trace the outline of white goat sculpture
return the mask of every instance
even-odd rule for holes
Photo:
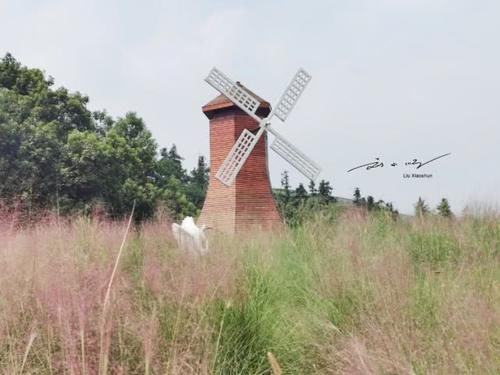
[[[189,216],[184,218],[181,225],[174,223],[172,225],[172,233],[179,246],[192,254],[202,256],[208,254],[208,241],[204,232],[210,228],[203,224],[201,228],[196,225],[192,217]]]

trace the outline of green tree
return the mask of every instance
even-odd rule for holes
[[[316,183],[312,180],[310,180],[308,187],[309,188],[309,192],[310,196],[315,196],[317,194],[317,190],[315,184]]]
[[[204,156],[199,156],[196,168],[191,171],[188,179],[187,190],[187,196],[190,202],[191,202],[199,209],[201,209],[203,205],[208,187],[209,169],[205,160]]]
[[[8,202],[19,201],[30,211],[57,208],[60,213],[91,212],[94,206],[104,207],[111,217],[121,217],[129,213],[135,201],[136,219],[146,218],[152,215],[158,204],[163,203],[167,206],[174,218],[196,214],[203,202],[208,184],[208,169],[203,157],[199,158],[197,167],[188,175],[182,165],[182,159],[174,144],[170,149],[162,148],[158,156],[158,147],[144,121],[132,111],[116,121],[104,111],[91,112],[87,107],[89,98],[78,92],[70,92],[64,87],[54,88],[54,80],[40,70],[25,67],[8,54],[0,60],[0,197]]]
[[[394,207],[392,203],[390,202],[386,203],[385,202],[385,206],[383,209],[384,211],[389,212],[394,220],[395,220],[399,217],[399,213],[398,210],[394,209]]]
[[[366,206],[368,211],[370,211],[374,209],[375,207],[374,199],[373,196],[369,195],[368,195],[366,199]]]
[[[120,119],[108,127],[104,134],[93,132],[82,132],[75,130],[70,133],[65,148],[65,157],[62,170],[64,185],[64,203],[66,207],[77,207],[86,211],[90,209],[94,201],[103,202],[111,216],[118,217],[125,215],[130,211],[134,201],[136,202],[136,219],[152,216],[161,194],[160,188],[155,184],[155,168],[156,144],[141,118],[134,113],[128,113],[125,117]]]
[[[283,190],[285,203],[288,203],[290,199],[291,193],[291,188],[289,180],[289,176],[287,171],[283,171],[281,177],[281,186]]]
[[[180,219],[186,216],[195,216],[198,210],[194,204],[190,202],[186,195],[185,189],[185,185],[180,181],[172,175],[169,179],[166,187],[162,191],[162,200],[166,205],[169,210],[172,217],[176,219]]]
[[[429,210],[428,206],[424,200],[420,197],[419,196],[418,200],[415,205],[415,215],[419,217],[422,217],[428,214],[429,214]]]
[[[354,191],[353,197],[354,197],[353,201],[354,205],[358,205],[360,204],[361,196],[360,190],[357,186]]]
[[[53,78],[45,79],[43,72],[37,69],[25,68],[8,53],[0,62],[0,145],[2,149],[0,155],[0,190],[4,200],[21,199],[31,208],[47,208],[58,204],[62,185],[61,167],[64,145],[67,141],[68,135],[72,130],[89,131],[94,130],[91,112],[86,109],[87,98],[78,93],[71,94],[64,88],[52,90]]]
[[[111,177],[114,183],[118,179],[118,185],[113,187],[109,180],[106,184],[107,192],[111,192],[106,199],[110,204],[110,209],[113,216],[122,216],[131,211],[132,203],[136,200],[136,212],[137,218],[147,217],[153,214],[159,195],[159,186],[155,185],[156,152],[157,146],[150,132],[146,127],[142,119],[131,111],[123,118],[118,119],[105,134],[105,142],[107,143],[113,169]]]
[[[300,201],[304,201],[308,196],[308,195],[307,191],[302,183],[299,183],[298,187],[295,190],[295,197]]]
[[[442,199],[438,206],[437,205],[437,210],[438,214],[444,217],[452,217],[453,215],[451,208],[447,199],[446,198],[442,198]]]
[[[65,212],[77,209],[85,213],[89,213],[94,202],[101,202],[109,204],[108,196],[112,196],[116,193],[110,187],[118,187],[121,183],[119,176],[116,172],[121,168],[119,160],[113,156],[113,148],[107,143],[104,137],[94,133],[88,132],[80,132],[76,131],[69,134],[68,141],[64,148],[64,156],[61,168],[62,184],[61,204]]]
[[[334,199],[331,194],[332,194],[333,189],[330,184],[330,182],[323,179],[323,180],[320,181],[318,188],[318,195],[322,200],[322,201],[327,203],[335,201],[334,200]]]
[[[167,183],[171,176],[173,176],[177,179],[182,182],[187,182],[188,178],[184,169],[182,166],[182,157],[178,154],[176,145],[174,144],[169,151],[167,148],[162,148],[160,151],[160,158],[157,164],[157,171],[159,183],[163,185]]]
[[[296,218],[297,209],[296,204],[298,203],[292,195],[292,190],[290,185],[288,172],[284,171],[281,175],[281,188],[275,195],[277,205],[282,217],[287,224],[294,225]]]

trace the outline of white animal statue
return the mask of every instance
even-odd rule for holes
[[[192,217],[189,216],[184,218],[181,224],[173,223],[172,226],[172,233],[179,246],[192,254],[202,256],[208,254],[208,240],[205,234],[205,231],[210,228],[203,224],[201,228],[196,225]]]

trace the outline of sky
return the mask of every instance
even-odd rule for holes
[[[287,121],[274,120],[273,127],[322,167],[320,178],[330,181],[337,196],[351,197],[356,186],[362,194],[392,202],[402,213],[412,213],[414,204],[421,196],[433,209],[444,196],[458,215],[465,206],[482,202],[492,206],[500,206],[500,20],[500,1],[427,0],[224,1],[36,0],[0,0],[0,55],[10,52],[24,65],[40,68],[55,79],[55,84],[89,95],[91,110],[105,110],[115,118],[133,110],[143,118],[161,148],[175,143],[188,168],[193,168],[199,155],[208,155],[208,120],[200,109],[218,93],[203,80],[214,65],[235,81],[239,81],[272,104],[277,101],[299,67],[309,71],[312,79]],[[280,186],[281,171],[289,170],[292,186],[309,182],[270,150],[269,168],[273,186]],[[452,154],[416,170],[404,163],[415,159],[423,162],[445,153]],[[384,163],[384,167],[346,171],[377,159]],[[413,173],[433,174],[431,178],[403,178]]]

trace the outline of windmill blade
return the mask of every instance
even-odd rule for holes
[[[227,186],[231,185],[248,157],[265,129],[264,127],[261,127],[255,135],[245,128],[234,145],[219,169],[216,174],[216,178],[218,179]]]
[[[261,103],[257,100],[242,87],[236,83],[235,83],[216,68],[214,67],[210,72],[205,81],[217,90],[246,113],[260,123],[261,119],[255,114]]]
[[[305,176],[311,180],[315,181],[321,170],[317,164],[310,159],[271,127],[270,126],[266,129],[276,137],[270,147],[279,155]]]
[[[297,102],[302,93],[311,79],[311,77],[304,69],[299,69],[289,85],[278,102],[278,103],[273,111],[273,115],[276,115],[280,120],[284,122],[287,118]]]

